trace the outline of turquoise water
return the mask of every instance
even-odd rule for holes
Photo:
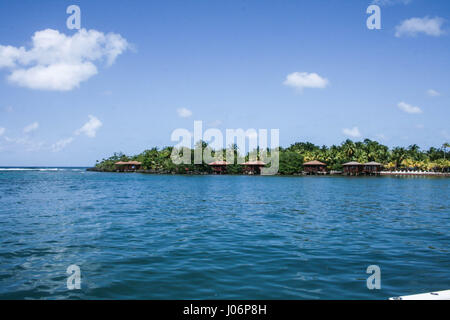
[[[0,298],[37,299],[81,298],[146,299],[383,299],[393,296],[450,289],[450,179],[419,177],[261,177],[239,176],[174,176],[86,172],[82,169],[68,169],[33,171],[0,169]],[[381,270],[381,290],[368,290],[366,286],[366,267],[377,264]],[[74,263],[81,268],[81,290],[68,290],[66,268]]]

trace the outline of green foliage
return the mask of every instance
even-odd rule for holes
[[[372,161],[381,162],[387,169],[410,169],[423,170],[450,171],[450,161],[447,153],[448,143],[444,143],[441,148],[432,147],[427,150],[421,150],[415,143],[406,148],[396,147],[391,150],[386,146],[369,139],[357,143],[348,139],[340,145],[324,146],[320,147],[309,142],[297,142],[286,148],[280,148],[279,169],[279,175],[290,175],[303,172],[303,162],[314,160],[318,160],[326,163],[329,170],[342,170],[342,164],[349,161],[357,161],[361,163]],[[166,147],[162,149],[154,148],[146,150],[135,156],[127,156],[120,152],[114,154],[109,158],[97,161],[96,168],[105,171],[115,171],[114,162],[134,160],[142,162],[142,169],[148,172],[161,173],[192,174],[212,173],[211,167],[206,163],[193,164],[195,149],[199,152],[203,152],[209,146],[205,141],[199,141],[194,148],[189,150],[192,164],[174,164],[170,158],[174,147]],[[224,160],[229,156],[234,156],[234,163],[227,166],[227,173],[232,174],[242,174],[242,166],[237,164],[238,157],[249,160],[249,154],[243,155],[234,143],[226,149],[212,151],[213,156],[220,152]],[[262,159],[259,148],[256,151],[258,158]]]
[[[303,157],[302,155],[292,151],[281,151],[280,153],[279,166],[279,174],[286,175],[291,175],[297,173],[301,173],[303,169]]]

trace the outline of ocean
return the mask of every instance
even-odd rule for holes
[[[276,176],[204,176],[158,175],[86,172],[84,168],[0,168],[0,299],[385,299],[394,296],[450,289],[450,179],[439,177],[351,177],[329,176],[284,177]],[[380,289],[369,289],[367,285],[367,268],[372,265],[379,266]],[[80,267],[80,289],[69,290],[67,268],[72,265]]]

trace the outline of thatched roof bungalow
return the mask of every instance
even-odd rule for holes
[[[365,163],[364,164],[364,172],[368,174],[378,174],[382,171],[383,165],[380,163],[373,161]]]
[[[262,161],[258,160],[254,161],[249,161],[241,164],[244,166],[243,172],[246,174],[261,174],[261,168],[262,168],[267,164]]]
[[[313,174],[322,173],[326,173],[326,164],[317,160],[312,160],[314,161],[309,161],[304,163],[303,165],[304,171],[307,174]]]
[[[231,163],[225,162],[227,161],[217,160],[219,161],[215,161],[208,164],[212,168],[213,172],[217,174],[221,174],[226,173],[226,166],[230,164]]]
[[[343,164],[343,168],[344,174],[351,175],[358,175],[362,173],[363,173],[364,165],[360,163],[355,161],[351,161]]]
[[[119,161],[115,163],[116,171],[123,172],[133,172],[140,169],[142,164],[141,162],[137,161]]]

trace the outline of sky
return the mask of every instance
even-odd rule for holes
[[[280,145],[286,147],[295,142],[309,141],[319,145],[339,144],[348,138],[358,142],[368,137],[391,147],[418,144],[421,148],[438,147],[450,140],[450,0],[324,0],[312,1],[290,0],[281,1],[251,0],[141,1],[45,1],[1,0],[0,5],[0,166],[91,166],[116,152],[135,154],[155,146],[162,147],[177,144],[170,137],[174,129],[183,128],[193,131],[194,120],[202,120],[204,128],[233,129],[279,129]],[[372,3],[380,7],[381,29],[368,29],[366,21],[372,15],[365,11]],[[80,6],[80,29],[68,29],[66,9],[71,5]]]

